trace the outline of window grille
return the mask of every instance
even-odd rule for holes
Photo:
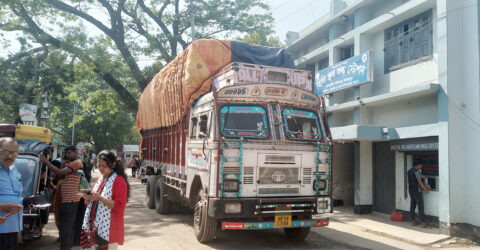
[[[431,59],[433,52],[433,40],[432,9],[385,30],[384,43],[384,72],[386,73],[405,66],[417,63],[424,60]]]

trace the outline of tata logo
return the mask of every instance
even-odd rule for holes
[[[265,93],[266,95],[279,96],[285,96],[287,93],[287,89],[283,88],[268,87],[266,88],[265,89]]]
[[[277,171],[272,174],[272,180],[277,183],[283,182],[284,181],[286,176],[285,175],[283,172]]]

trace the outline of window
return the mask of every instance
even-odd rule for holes
[[[423,167],[421,171],[421,176],[425,186],[435,191],[439,191],[439,171],[438,152],[437,151],[433,152],[412,152],[412,161],[419,159],[423,161]]]
[[[310,111],[291,109],[286,107],[282,113],[286,131],[288,138],[295,140],[321,140],[321,135],[320,128],[316,114]]]
[[[35,160],[32,159],[20,158],[21,157],[17,158],[14,164],[15,169],[16,169],[20,176],[19,175],[19,180],[22,185],[23,189],[21,194],[23,198],[33,195],[35,180],[38,178],[37,173],[37,164]]]
[[[220,113],[220,122],[221,132],[224,136],[231,137],[260,138],[267,138],[269,133],[268,128],[267,118],[265,109],[259,106],[228,106],[228,105],[221,108]]]
[[[201,117],[200,115],[199,129],[200,129],[198,138],[205,138],[208,134],[207,124],[208,122],[208,116],[206,115],[202,115]]]
[[[340,61],[346,60],[354,55],[354,45],[353,45],[343,48],[340,49]]]
[[[415,63],[423,59],[431,58],[433,53],[433,36],[432,11],[430,10],[419,15],[394,26],[386,30],[385,31],[384,42],[384,72],[387,73],[398,68]]]
[[[190,138],[196,138],[197,129],[198,123],[198,119],[195,117],[191,119],[191,125]]]

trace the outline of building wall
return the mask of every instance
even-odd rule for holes
[[[355,174],[355,205],[373,205],[373,154],[372,150],[373,150],[371,141],[359,141],[358,144],[358,155],[355,155],[356,159]]]
[[[392,71],[389,75],[390,91],[393,92],[420,84],[429,83],[438,83],[438,65],[436,60],[427,60],[429,61],[422,62],[410,67],[406,67],[398,70]]]
[[[343,200],[344,205],[354,205],[354,163],[352,155],[353,155],[353,145],[349,143],[344,144],[336,143],[334,144],[333,167],[333,199]]]
[[[393,128],[404,127],[428,124],[437,123],[438,118],[437,95],[428,95],[403,101],[395,102],[391,102],[371,108],[370,107],[369,124],[372,125],[383,126]]]
[[[477,156],[480,151],[477,144],[480,140],[480,43],[479,34],[480,30],[479,17],[480,8],[478,0],[451,1],[447,0],[399,0],[385,1],[377,0],[357,10],[351,10],[348,15],[357,14],[354,20],[360,28],[343,35],[340,27],[319,27],[324,30],[329,29],[335,33],[330,42],[320,48],[308,44],[309,50],[328,55],[330,66],[339,61],[339,48],[351,43],[355,44],[355,54],[372,49],[374,82],[360,86],[360,97],[365,98],[399,91],[428,83],[439,83],[439,93],[416,95],[402,101],[386,100],[381,104],[360,107],[360,125],[370,125],[390,128],[398,132],[399,138],[423,137],[429,135],[439,136],[439,192],[434,192],[424,195],[427,214],[438,216],[441,223],[466,223],[480,227],[480,216],[478,212],[480,205],[480,195],[471,195],[474,191],[479,190],[478,181],[480,171]],[[385,45],[384,33],[385,29],[419,14],[433,6],[433,54],[431,59],[403,67],[385,74],[383,49]],[[372,204],[372,140],[354,144],[353,154],[355,170],[355,205]],[[409,198],[404,198],[404,161],[403,152],[395,154],[396,178],[396,207],[403,210],[409,210]],[[354,111],[350,110],[333,111],[331,115],[332,127],[345,127],[354,123]],[[354,88],[333,93],[332,105],[354,101],[355,96]],[[352,153],[341,146],[340,154],[346,155]],[[317,55],[309,55],[312,61],[319,59]],[[342,169],[346,169],[347,163],[341,160]],[[432,128],[433,132],[427,129]]]
[[[478,210],[480,206],[480,195],[471,195],[479,190],[480,167],[478,162],[480,134],[480,104],[479,51],[478,22],[472,20],[478,20],[478,1],[470,0],[459,4],[447,0],[447,38],[448,50],[447,54],[448,116],[450,183],[450,214],[452,223],[469,223],[480,227],[480,216]]]

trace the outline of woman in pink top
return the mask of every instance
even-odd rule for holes
[[[96,182],[90,194],[84,193],[83,196],[88,203],[82,227],[81,244],[82,248],[88,248],[94,246],[98,249],[115,249],[119,245],[123,245],[124,241],[124,212],[130,188],[127,179],[123,165],[117,159],[116,155],[112,152],[104,150],[99,153],[98,160],[98,166],[102,175]]]

